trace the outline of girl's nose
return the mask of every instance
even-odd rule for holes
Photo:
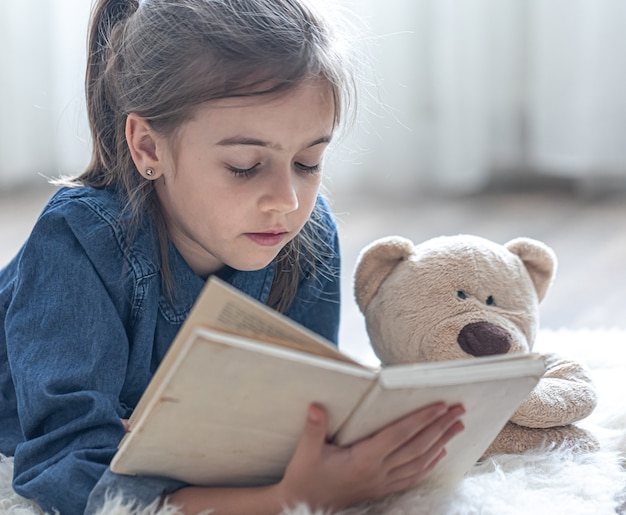
[[[289,170],[274,170],[269,174],[267,182],[263,186],[264,190],[259,201],[259,206],[262,211],[275,211],[281,213],[288,213],[297,210],[299,206],[297,187],[297,179],[290,168]]]

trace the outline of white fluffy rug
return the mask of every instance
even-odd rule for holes
[[[417,489],[396,497],[369,505],[344,511],[341,515],[469,515],[473,514],[488,515],[526,514],[543,515],[562,513],[570,515],[605,515],[626,514],[626,331],[544,331],[540,334],[536,347],[538,351],[551,350],[582,361],[590,368],[599,392],[599,405],[592,415],[580,424],[594,433],[601,443],[601,451],[581,456],[564,449],[550,449],[521,456],[501,455],[475,466],[461,483],[447,490]],[[33,506],[15,494],[10,487],[12,460],[0,461],[0,514],[31,515],[36,512]],[[112,500],[102,514],[172,515],[177,512],[171,507],[133,511]],[[305,506],[289,511],[288,515],[313,515]]]

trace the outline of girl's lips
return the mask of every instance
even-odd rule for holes
[[[279,233],[246,233],[246,236],[259,245],[264,246],[275,246],[281,243],[287,233],[285,232],[281,232]]]

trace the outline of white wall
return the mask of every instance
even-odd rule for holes
[[[524,81],[523,75],[525,3],[519,0],[392,0],[384,3],[379,0],[345,0],[364,20],[378,37],[366,46],[374,64],[381,106],[367,105],[376,114],[365,118],[354,147],[362,150],[360,163],[346,172],[338,169],[337,175],[348,174],[348,179],[335,178],[340,183],[366,184],[378,191],[410,193],[423,187],[461,191],[480,189],[488,179],[488,171],[495,167],[510,167],[521,160],[520,136]]]
[[[56,176],[63,174],[73,174],[82,169],[88,161],[89,153],[88,135],[83,94],[87,21],[89,14],[90,2],[86,0],[22,0],[1,2],[0,7],[0,68],[2,72],[0,87],[0,187],[43,180],[39,175]]]
[[[573,2],[569,0],[532,0],[533,23],[530,42],[531,59],[529,74],[531,79],[529,97],[529,159],[538,167],[556,174],[591,179],[604,176],[626,175],[626,2],[619,0],[589,0]]]

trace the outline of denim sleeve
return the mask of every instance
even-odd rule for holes
[[[94,266],[94,255],[119,252],[109,228],[95,230],[80,241],[66,220],[53,212],[41,217],[23,250],[13,296],[7,311],[5,329],[8,359],[16,391],[17,407],[25,441],[17,445],[14,458],[14,490],[23,496],[35,500],[46,513],[57,510],[64,515],[83,513],[89,494],[106,470],[124,433],[120,419],[126,412],[119,399],[127,373],[129,343],[119,299],[111,293],[111,286],[103,280],[103,269]],[[122,283],[122,270],[117,270],[115,275]]]
[[[100,480],[92,491],[85,510],[85,515],[97,514],[109,498],[116,498],[126,506],[140,509],[150,505],[158,498],[166,496],[187,485],[184,483],[174,479],[126,476],[118,475],[107,469]]]

